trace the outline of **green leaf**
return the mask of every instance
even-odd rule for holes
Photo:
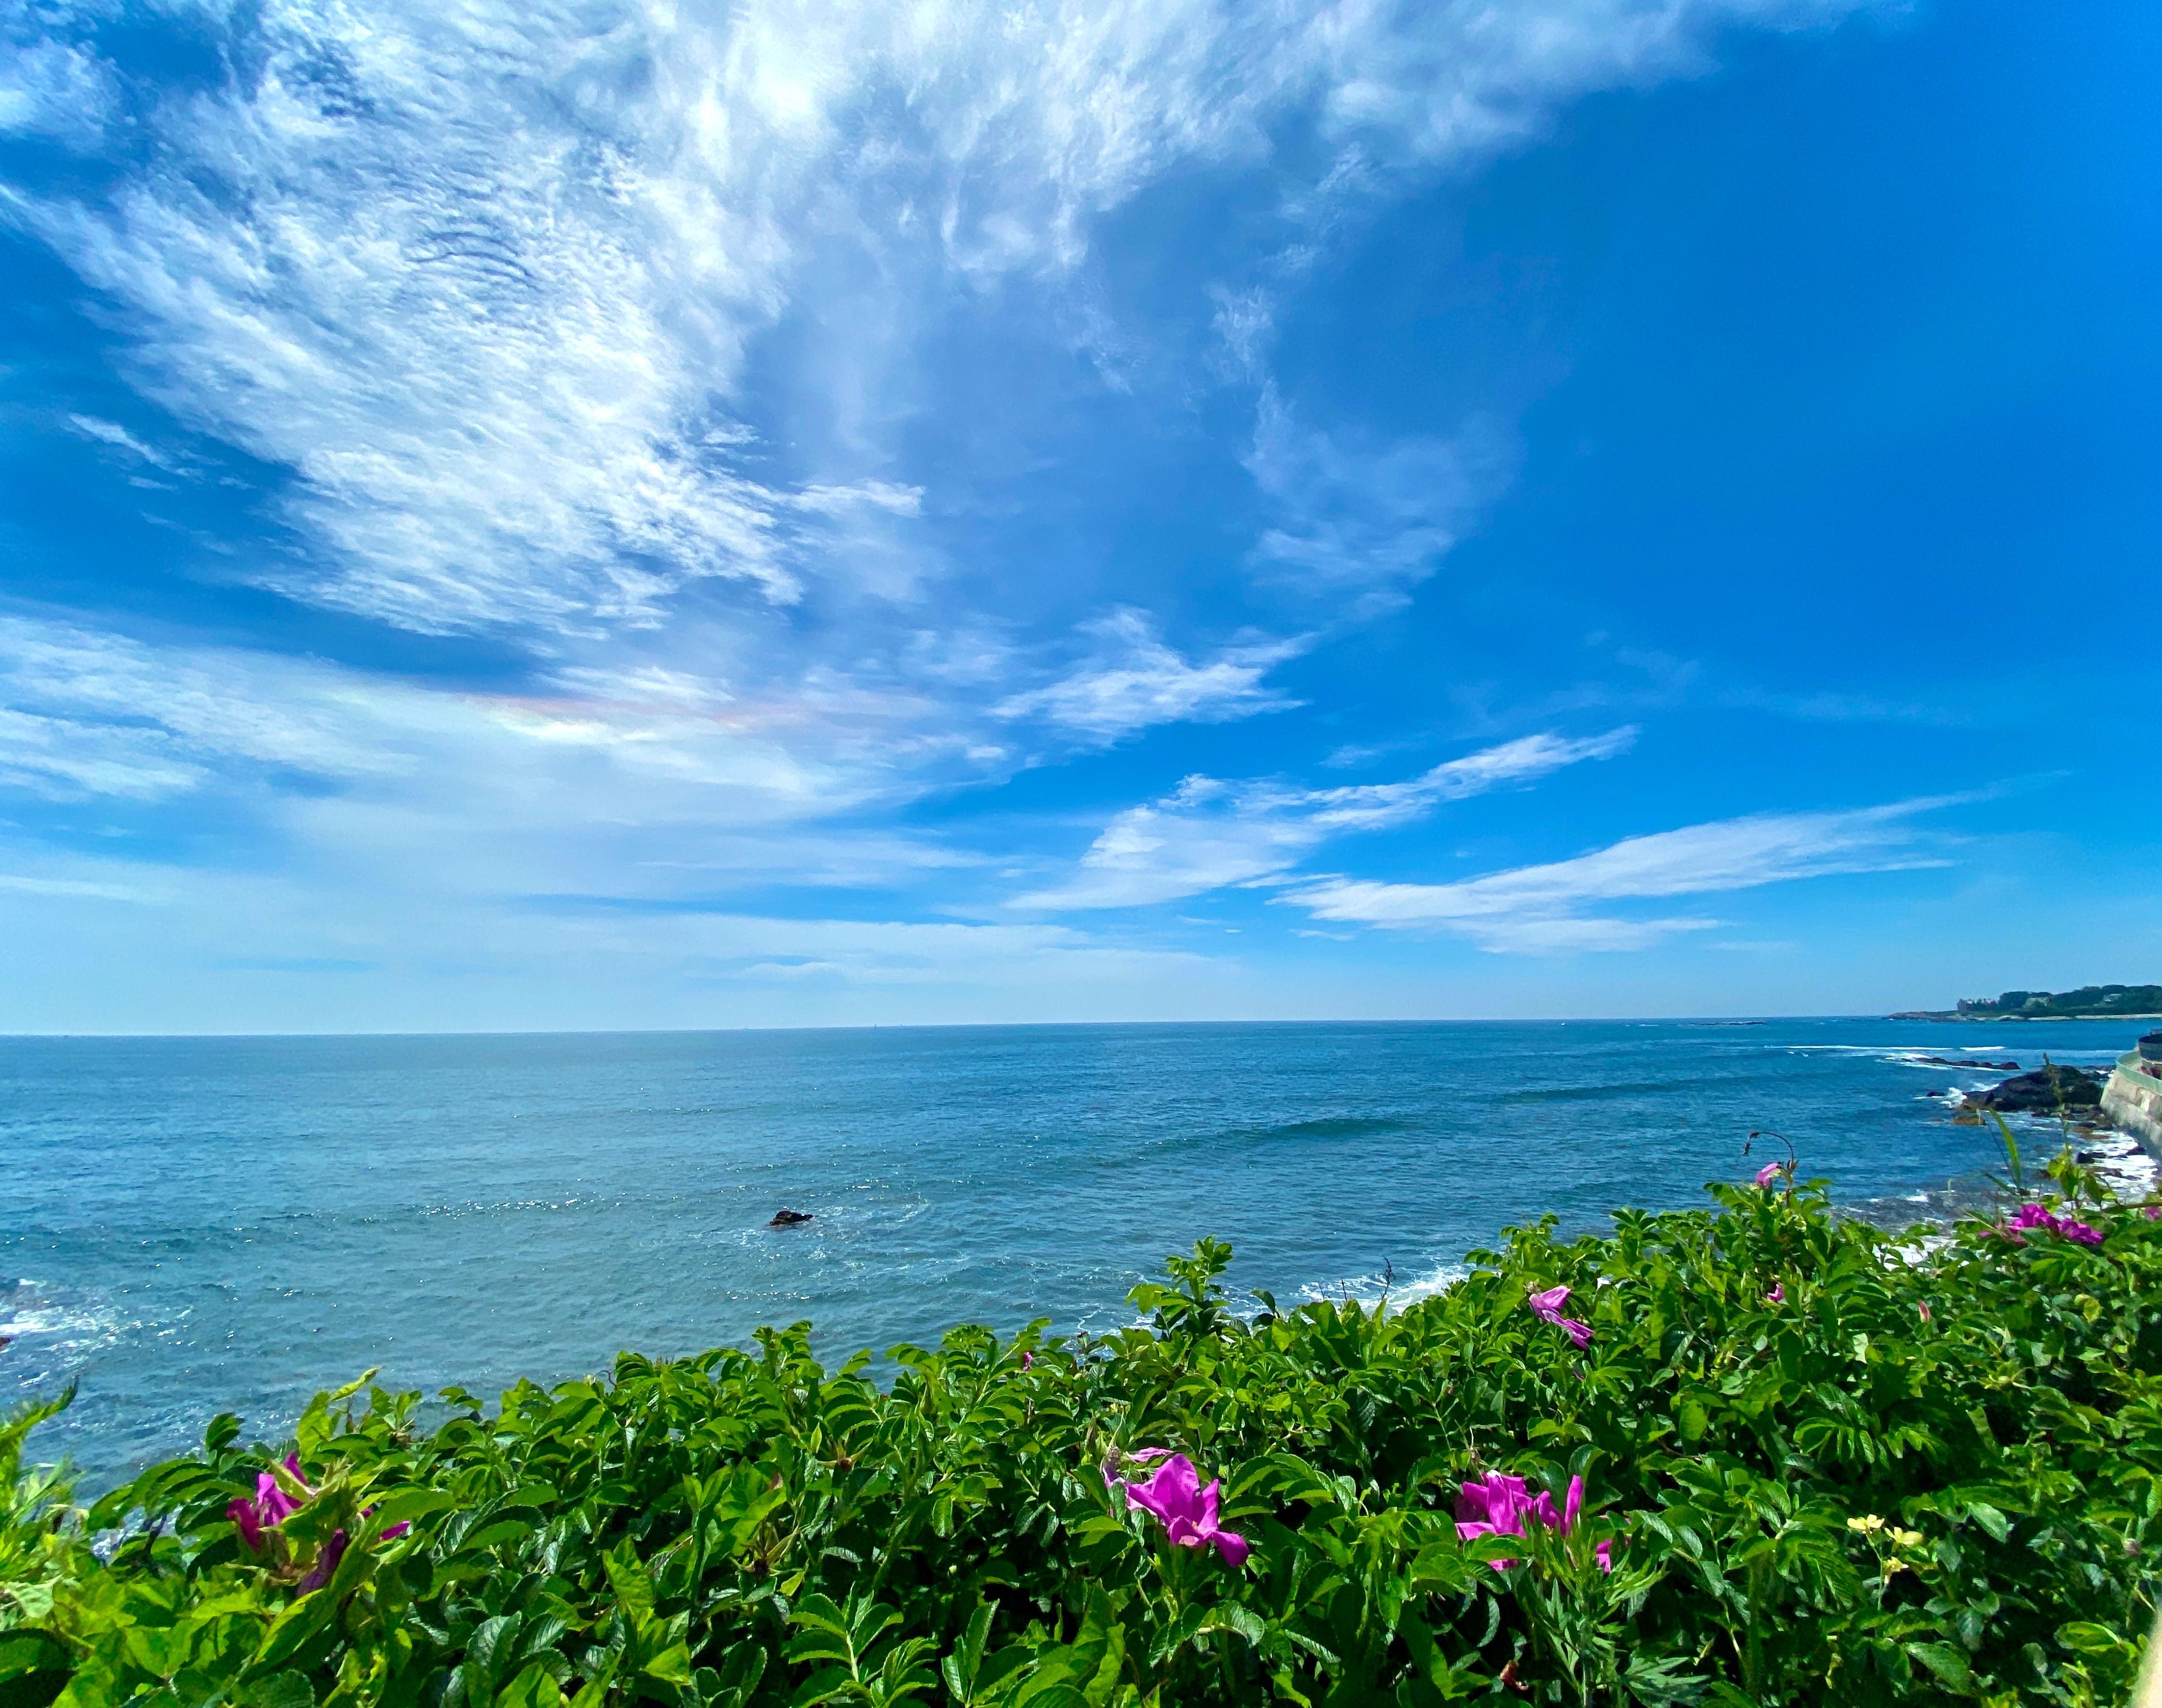
[[[494,1699],[494,1708],[563,1708],[565,1699],[554,1675],[537,1659],[526,1665]]]
[[[1975,1502],[1966,1504],[1966,1515],[1998,1543],[2007,1540],[2010,1533],[2011,1524],[2006,1515],[1995,1507],[1986,1502]]]
[[[18,1631],[0,1634],[0,1684],[40,1670],[63,1674],[69,1667],[69,1652],[55,1639],[40,1632]]]
[[[457,1503],[454,1496],[443,1491],[423,1488],[405,1488],[394,1491],[375,1505],[369,1519],[378,1535],[401,1523],[410,1523],[425,1516],[454,1507]]]
[[[258,1669],[279,1668],[306,1643],[334,1621],[338,1604],[329,1586],[300,1596],[276,1617],[271,1625],[252,1664]]]
[[[656,1602],[651,1578],[627,1538],[603,1556],[603,1567],[619,1605],[635,1624],[652,1617]]]
[[[974,1689],[993,1617],[993,1608],[988,1601],[979,1602],[953,1651],[941,1660],[940,1671],[950,1695],[958,1704],[968,1705],[974,1702]]]
[[[645,1674],[668,1683],[681,1684],[687,1682],[691,1675],[691,1652],[687,1643],[679,1641],[648,1660],[642,1669]]]
[[[310,1679],[301,1672],[288,1670],[274,1674],[246,1686],[237,1699],[237,1708],[315,1708],[316,1696]]]
[[[1911,1642],[1904,1645],[1909,1656],[1921,1663],[1945,1688],[1958,1695],[1971,1695],[1973,1688],[1970,1664],[1965,1653],[1956,1647],[1942,1642],[1919,1643]]]
[[[854,1691],[856,1688],[855,1676],[848,1666],[839,1665],[827,1668],[813,1674],[800,1686],[791,1699],[792,1708],[810,1708]]]

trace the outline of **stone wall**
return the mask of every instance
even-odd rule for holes
[[[2152,1154],[2162,1158],[2162,1078],[2145,1070],[2136,1052],[2122,1058],[2106,1084],[2102,1101],[2102,1112],[2120,1129],[2134,1137]]]

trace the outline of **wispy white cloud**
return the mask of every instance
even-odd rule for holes
[[[1235,161],[1283,176],[1287,205],[1314,219],[1399,166],[1455,160],[1535,131],[1554,103],[1588,87],[1689,68],[1702,36],[1731,18],[1785,24],[1837,14],[1832,0],[1538,0],[1512,8],[1226,8],[1203,0],[1112,8],[1064,0],[993,8],[959,0],[904,8],[759,0],[714,11],[601,5],[344,6],[274,0],[240,12],[206,6],[193,23],[252,69],[221,84],[148,88],[126,135],[154,139],[97,201],[15,192],[5,207],[125,310],[144,385],[180,420],[298,473],[289,505],[306,549],[257,573],[289,592],[426,631],[506,624],[567,630],[654,621],[686,581],[720,577],[784,603],[850,561],[821,531],[839,489],[877,504],[894,409],[875,402],[958,279],[1053,279],[1079,267],[1094,217],[1182,165]],[[1256,436],[1256,473],[1285,507],[1259,561],[1330,583],[1400,583],[1442,550],[1480,489],[1491,447],[1423,441],[1368,451],[1295,429],[1279,405]],[[97,58],[92,7],[19,40],[0,119],[29,127],[72,112],[76,145],[94,147],[105,91],[128,73]],[[747,431],[744,377],[754,341],[806,300],[818,302],[828,335],[801,374],[831,432],[784,457]],[[1271,159],[1272,127],[1296,111],[1326,145],[1310,169]],[[870,568],[899,593],[913,584],[875,554]]]
[[[1230,645],[1205,659],[1190,659],[1165,644],[1147,614],[1125,607],[1083,627],[1082,633],[1097,649],[1087,661],[1046,687],[1008,697],[993,709],[1003,719],[1039,718],[1105,743],[1155,724],[1178,722],[1225,722],[1296,705],[1261,686],[1267,670],[1306,649],[1307,640],[1251,640]]]
[[[229,572],[303,600],[430,635],[483,630],[509,647],[517,692],[472,691],[230,646],[153,643],[45,619],[0,619],[0,789],[124,818],[160,805],[209,851],[222,833],[286,863],[277,953],[295,961],[371,961],[365,943],[321,941],[326,896],[506,966],[534,946],[504,897],[674,906],[764,884],[877,886],[977,859],[877,816],[939,784],[975,781],[1164,722],[1224,722],[1288,707],[1269,674],[1310,644],[1313,614],[1175,645],[1140,608],[1188,609],[1109,573],[1028,585],[1006,565],[949,562],[954,517],[990,514],[965,447],[919,471],[933,332],[1011,332],[1004,351],[1073,333],[1109,386],[1162,377],[1150,327],[1116,324],[1089,259],[1102,214],[1197,165],[1244,172],[1317,244],[1346,202],[1531,133],[1578,91],[1689,68],[1697,42],[1734,18],[1783,24],[1835,14],[1832,0],[1533,0],[1508,8],[936,0],[906,7],[775,0],[671,10],[616,1],[175,3],[153,10],[212,45],[230,76],[173,81],[101,24],[104,0],[59,1],[0,25],[0,124],[97,159],[0,194],[0,218],[48,245],[91,287],[133,382],[166,416],[153,427],[102,400],[71,429],[179,473],[212,437],[283,471],[262,486],[285,529],[242,529]],[[1432,568],[1508,473],[1504,432],[1387,441],[1303,415],[1265,374],[1277,303],[1251,291],[1221,297],[1220,335],[1262,403],[1246,458],[1267,510],[1250,566],[1352,615],[1384,606]],[[1539,736],[1397,783],[1335,791],[1197,779],[1110,823],[1070,880],[1030,899],[1046,909],[1110,906],[1285,875],[1330,837],[1406,823],[1443,802],[1614,750]],[[1060,927],[643,921],[629,910],[561,926],[553,950],[665,958],[694,943],[724,978],[875,979],[1143,977],[1167,964]],[[198,877],[175,906],[253,919],[276,885]],[[1016,420],[1067,412],[1025,361],[1006,382]],[[129,888],[128,877],[24,866],[26,882]],[[18,897],[93,904],[99,893],[16,887]]]
[[[95,54],[76,44],[54,39],[26,39],[16,30],[0,26],[0,133],[40,138],[81,150],[96,147],[116,105],[115,81]]]
[[[1258,538],[1251,558],[1258,572],[1319,594],[1361,596],[1366,611],[1385,608],[1433,572],[1470,521],[1506,483],[1512,462],[1511,447],[1492,428],[1474,420],[1454,440],[1420,437],[1371,445],[1300,426],[1271,383],[1263,387],[1247,467],[1277,519]]]
[[[736,703],[718,687],[644,672],[623,682],[587,681],[554,697],[511,696],[430,689],[321,663],[232,649],[158,646],[63,623],[0,616],[0,783],[52,797],[156,799],[210,789],[264,796],[263,810],[292,818],[363,808],[465,824],[478,841],[514,823],[563,831],[609,822],[772,823],[828,815],[871,797],[879,786],[842,756],[843,721],[766,701]],[[279,802],[261,785],[280,776],[309,776],[339,787]]]
[[[801,1023],[858,1011],[890,1015],[902,995],[915,1012],[974,1019],[1145,1010],[1152,991],[1220,989],[1227,970],[1221,960],[1152,943],[1108,941],[1062,925],[776,916],[729,909],[605,904],[605,899],[472,895],[452,882],[431,887],[417,863],[408,884],[361,911],[316,874],[214,870],[79,856],[28,873],[0,873],[0,933],[34,966],[91,944],[129,944],[133,996],[101,1007],[102,1023],[175,1029],[220,1024],[258,1029],[385,1023],[459,1027],[590,1024],[597,1002],[620,1025]],[[74,1017],[60,994],[42,1004],[19,985],[0,985],[0,1012],[49,1026]],[[143,939],[133,905],[155,904],[155,936]],[[248,921],[244,956],[234,955],[233,920]],[[293,979],[310,979],[306,1004],[292,1005]],[[342,989],[324,992],[311,975],[335,971]]]
[[[1337,876],[1295,890],[1281,897],[1322,919],[1394,927],[1446,927],[1496,951],[1637,948],[1677,932],[1710,929],[1720,922],[1705,917],[1615,918],[1585,911],[1601,902],[1729,892],[1815,877],[1941,866],[1950,863],[1913,820],[1953,803],[1956,797],[1925,797],[1856,811],[1759,815],[1706,823],[1630,838],[1576,858],[1441,885],[1376,882]]]
[[[175,466],[171,458],[159,450],[143,442],[122,425],[98,417],[73,412],[67,418],[70,428],[81,436],[122,449],[159,468],[170,469]]]
[[[1637,732],[1625,728],[1582,740],[1537,734],[1439,765],[1417,777],[1391,784],[1304,789],[1267,782],[1233,783],[1189,776],[1170,797],[1120,812],[1099,834],[1066,881],[1016,899],[1013,906],[1044,911],[1144,906],[1278,876],[1333,837],[1389,828],[1414,821],[1442,803],[1538,778],[1570,765],[1611,756],[1627,748]]]
[[[134,902],[154,900],[153,895],[135,885],[70,878],[57,878],[29,875],[0,873],[0,891],[42,897],[129,901]]]

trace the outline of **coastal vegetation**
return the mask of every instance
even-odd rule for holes
[[[2092,1018],[2113,1019],[2162,1016],[2162,985],[2112,985],[2086,986],[2063,993],[2009,990],[1993,998],[1960,999],[1953,1011],[1917,1011],[1893,1015],[1893,1019],[1985,1021]]]
[[[2038,1192],[2016,1174],[2001,1206],[1922,1240],[1836,1214],[1824,1185],[1781,1165],[1687,1213],[1617,1212],[1610,1235],[1562,1240],[1551,1220],[1510,1231],[1456,1286],[1400,1306],[1230,1293],[1230,1248],[1207,1239],[1132,1295],[1137,1325],[1102,1338],[957,1328],[939,1345],[822,1367],[802,1324],[686,1359],[621,1355],[609,1376],[434,1400],[359,1384],[317,1398],[284,1441],[248,1444],[240,1418],[217,1416],[194,1455],[155,1465],[85,1509],[55,1474],[20,1469],[39,1409],[18,1413],[0,1439],[0,1703],[464,1708],[948,1705],[955,1708],[1115,1708],[1243,1703],[1428,1705],[1465,1699],[1553,1704],[2117,1704],[2126,1698],[2154,1606],[2162,1498],[2162,1209],[2110,1201],[2068,1153]]]

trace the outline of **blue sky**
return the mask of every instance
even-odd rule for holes
[[[2162,798],[2152,780],[2162,676],[2162,290],[2161,18],[2150,6],[1533,0],[1519,4],[783,6],[54,4],[13,12],[0,82],[0,1031],[426,1030],[1083,1019],[1857,1012],[2000,989],[2162,978]]]

